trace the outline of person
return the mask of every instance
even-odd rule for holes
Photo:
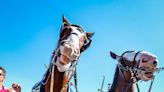
[[[21,88],[19,84],[14,83],[12,84],[12,88],[8,89],[3,85],[3,83],[6,77],[6,70],[2,67],[0,65],[0,92],[14,92],[13,90],[15,90],[15,92],[19,92],[21,92]]]

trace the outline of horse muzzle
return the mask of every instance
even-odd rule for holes
[[[156,68],[141,68],[141,72],[138,74],[138,78],[144,81],[152,80],[154,77],[154,73],[155,75]]]
[[[80,53],[79,49],[76,49],[73,45],[69,44],[66,43],[66,44],[61,45],[60,48],[60,55],[61,53],[60,60],[61,62],[65,62],[68,63],[72,61],[77,60],[80,55]]]

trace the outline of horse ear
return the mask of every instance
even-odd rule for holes
[[[117,55],[111,51],[110,50],[110,54],[113,59],[116,59]]]
[[[110,50],[110,54],[112,58],[117,60],[120,61],[121,60],[121,56],[118,55],[111,51]]]
[[[90,45],[91,45],[92,41],[90,38],[95,34],[92,32],[87,32],[85,33],[86,35],[88,41],[89,39],[89,42],[82,47],[80,51],[81,52],[85,51]]]
[[[69,22],[63,14],[62,18],[63,16],[63,25],[66,26],[70,26],[70,23]]]
[[[94,34],[94,32],[87,32],[85,33],[87,37],[87,38],[91,38]]]

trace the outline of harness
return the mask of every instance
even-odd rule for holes
[[[51,58],[50,67],[48,71],[49,71],[48,77],[47,78],[45,82],[42,82],[42,86],[43,85],[47,84],[48,80],[50,77],[51,76],[50,88],[50,92],[53,92],[54,82],[54,76],[55,66],[58,67],[57,61],[58,57],[62,56],[61,55],[59,47],[59,45],[58,46],[58,47],[54,52]],[[79,58],[78,56],[78,59],[71,61],[70,60],[71,64],[71,65],[69,69],[64,71],[65,73],[68,72],[67,78],[68,76],[69,78],[66,84],[64,85],[63,86],[61,90],[61,92],[63,92],[64,89],[68,86],[69,82],[72,78],[74,75],[74,80],[75,84],[76,92],[78,92],[77,85],[77,73],[76,66],[78,62]],[[70,33],[77,36],[78,38],[78,34],[76,33]],[[65,41],[62,41],[58,44],[63,44]],[[70,73],[71,72],[73,73]]]
[[[138,92],[140,92],[139,85],[138,87],[138,82],[137,75],[143,71],[144,70],[139,69],[138,65],[137,68],[135,67],[136,63],[136,58],[139,53],[143,51],[138,51],[135,55],[133,61],[133,66],[132,67],[128,66],[125,66],[123,65],[119,62],[117,65],[117,67],[121,70],[125,71],[129,71],[131,76],[131,82],[132,84],[136,84],[136,85]],[[135,51],[128,51],[124,52],[121,56],[121,60],[124,61],[123,56],[127,53],[131,53]],[[148,92],[150,92],[155,78],[155,75],[152,80],[151,81],[151,82]],[[121,72],[125,80],[126,80],[124,74]],[[164,68],[161,68],[161,70],[164,70]]]
[[[51,78],[50,88],[50,92],[53,92],[54,82],[54,75],[53,75],[55,70],[55,66],[57,66],[56,62],[58,57],[61,55],[59,49],[58,51],[56,50],[51,58],[51,61],[49,71],[48,69],[49,73],[48,76],[45,82],[42,82],[42,85],[46,85],[48,81],[49,78]],[[73,60],[75,61],[70,61],[74,63],[71,63],[71,67],[67,70],[64,72],[68,72],[68,75],[66,76],[70,76],[66,84],[64,85],[63,86],[60,92],[64,92],[62,91],[68,86],[69,82],[72,78],[73,76],[74,78],[75,85],[76,91],[77,92],[78,92],[77,85],[77,75],[76,66],[78,62],[78,60]],[[73,73],[70,73],[71,72]]]
[[[90,45],[92,41],[90,38],[91,36],[92,38],[93,33],[88,33],[89,36],[87,36],[87,32],[86,34],[83,29],[80,26],[76,25],[70,25],[67,20],[63,17],[63,26],[61,28],[60,34],[60,38],[58,42],[58,46],[57,46],[56,50],[54,50],[53,54],[50,61],[51,61],[49,65],[49,67],[42,80],[43,81],[38,82],[32,89],[32,92],[41,92],[44,87],[48,82],[48,81],[50,77],[50,92],[53,92],[54,84],[54,74],[55,68],[58,68],[59,73],[60,72],[64,72],[64,76],[65,76],[65,74],[68,79],[68,81],[67,82],[63,81],[64,82],[64,86],[63,84],[62,87],[61,92],[63,92],[62,90],[68,86],[69,82],[73,76],[74,78],[75,85],[76,91],[77,92],[78,92],[77,87],[77,71],[76,67],[80,56],[80,52],[81,53],[87,49]],[[70,63],[68,63],[69,65],[58,64],[59,61],[57,60],[62,59],[60,56],[62,53],[62,51],[60,51],[60,47],[59,46],[64,44],[65,43],[70,42],[68,41],[73,42],[69,44],[71,49],[73,48],[73,46],[74,42],[72,41],[74,37],[71,39],[66,39],[70,36],[68,35],[73,35],[78,37],[79,41],[84,40],[84,44],[83,45],[80,49],[78,48],[75,48],[78,46],[75,46],[74,51],[75,56],[76,57],[71,57],[71,61],[69,57],[69,59]],[[83,39],[78,36],[83,36],[78,33],[74,32],[71,31],[71,26],[76,27],[76,28],[79,32],[84,34],[85,38],[83,38]],[[69,33],[65,34],[69,36],[64,36],[63,37],[65,29],[66,30],[68,30],[68,32]],[[79,43],[75,43],[75,45],[76,45]],[[81,45],[80,42],[79,45]],[[77,50],[79,51],[76,51],[76,50],[79,49]]]

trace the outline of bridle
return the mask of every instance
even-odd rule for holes
[[[53,73],[54,75],[55,65],[57,67],[56,61],[58,56],[58,54],[53,54],[53,56],[52,56],[50,65],[49,72],[48,76],[45,82],[42,82],[43,85],[46,85],[48,81],[49,78],[51,78],[51,81],[50,84],[51,82],[50,87],[50,92],[53,92],[54,82],[54,77]],[[69,72],[69,73],[70,75],[66,75],[69,76],[70,76],[66,84],[62,86],[62,87],[61,91],[59,92],[63,92],[62,89],[63,91],[65,87],[66,88],[68,86],[69,82],[72,78],[74,75],[74,80],[75,84],[76,92],[78,92],[77,85],[77,74],[76,67],[78,60],[74,61],[69,69],[65,71],[65,73],[68,72]],[[71,75],[70,73],[71,72],[72,72]]]
[[[68,88],[69,82],[72,78],[74,75],[74,80],[75,84],[76,92],[78,92],[77,85],[77,75],[76,66],[77,66],[80,55],[79,55],[77,59],[70,61],[71,62],[71,66],[68,68],[70,69],[63,71],[66,72],[64,73],[69,75],[66,75],[68,78],[69,76],[69,78],[66,84],[64,85],[62,85],[62,86],[61,92],[64,92],[62,90],[64,90],[67,86]],[[62,54],[60,51],[59,46],[65,43],[66,42],[67,44],[67,41],[63,40],[61,40],[58,47],[56,52],[58,52],[54,54],[56,54],[56,57],[60,57]],[[80,38],[79,38],[77,33],[73,32],[72,32],[68,35],[73,35],[77,36],[80,41]],[[53,64],[54,67],[56,64],[57,68],[58,66],[55,61]],[[54,78],[51,78],[52,81],[50,82],[52,83]],[[52,87],[49,88],[53,88],[53,84]],[[83,31],[81,32],[80,30],[81,34]],[[66,73],[67,72],[69,73]]]
[[[65,43],[67,43],[67,40],[63,39],[60,39],[58,45],[51,58],[50,68],[49,69],[49,73],[47,78],[45,82],[42,82],[43,85],[47,84],[49,78],[51,78],[50,87],[50,92],[53,92],[54,84],[54,77],[53,73],[54,75],[55,66],[58,67],[58,64],[56,62],[57,60],[62,54],[60,50],[60,46],[64,44]],[[88,38],[89,42],[86,41],[82,47],[85,47],[81,49],[83,50],[80,50],[80,52],[78,58],[74,60],[70,61],[71,62],[71,66],[69,67],[70,68],[64,71],[66,75],[67,74],[68,74],[67,77],[69,77],[69,78],[66,84],[61,86],[63,87],[62,88],[60,92],[64,92],[62,91],[69,85],[69,81],[73,78],[71,77],[74,77],[75,86],[76,90],[76,92],[78,92],[77,85],[77,73],[76,66],[77,66],[80,55],[84,50],[88,48],[88,45],[90,45],[92,41],[92,40]],[[79,38],[77,33],[73,32],[72,32],[68,34],[70,35],[74,35],[78,37],[78,38],[80,42],[80,38]],[[84,33],[83,29],[81,28],[77,31],[81,31],[79,32]],[[80,26],[73,25],[72,26],[78,27]]]
[[[71,26],[76,27],[79,32],[83,34],[84,33],[85,35],[85,32],[82,27],[74,24],[71,25],[70,24],[68,28],[68,26],[64,28],[62,27],[61,26],[61,30],[60,34],[65,34],[64,33],[63,31],[67,29],[67,27],[69,32],[71,28],[70,27]],[[90,45],[92,42],[92,40],[86,36],[86,41],[85,39],[84,44],[80,50],[80,54],[81,53],[87,49]],[[64,38],[60,35],[60,39],[58,44],[63,44],[65,41],[66,40],[61,38]],[[78,34],[74,32],[70,32],[69,35],[74,35],[78,37],[79,40],[80,38],[78,36]]]
[[[58,65],[56,63],[58,57],[60,56],[59,51],[60,50],[56,51],[53,52],[56,52],[52,55],[51,60],[49,71],[48,77],[47,78],[45,82],[42,82],[43,85],[46,85],[48,83],[48,79],[51,78],[50,91],[51,92],[53,92],[54,82],[54,77],[53,73],[54,75],[55,66],[58,67]],[[61,92],[63,92],[62,89],[63,91],[65,87],[66,88],[68,86],[69,82],[72,78],[74,75],[74,80],[75,84],[76,92],[78,92],[77,85],[77,75],[76,66],[78,62],[78,60],[74,60],[72,64],[71,62],[71,65],[69,69],[64,71],[66,72],[64,73],[69,72],[68,74],[71,74],[66,76],[70,76],[66,84],[62,86]],[[71,72],[73,73],[70,73]]]
[[[133,65],[131,66],[124,66],[121,62],[122,62],[126,61],[123,59],[123,56],[127,53],[131,53],[135,51],[127,51],[125,52],[121,55],[121,59],[120,62],[119,61],[117,65],[117,66],[122,74],[125,81],[127,81],[125,77],[125,76],[121,70],[130,72],[131,78],[130,83],[135,84],[136,84],[136,85],[138,92],[140,92],[140,90],[138,84],[138,80],[137,75],[138,75],[143,71],[145,70],[139,68],[138,65],[136,68],[135,66],[136,62],[136,58],[140,52],[141,52],[143,51],[138,51],[135,55],[133,59]],[[150,92],[154,81],[155,75],[152,80],[151,81],[151,82],[148,92]]]

